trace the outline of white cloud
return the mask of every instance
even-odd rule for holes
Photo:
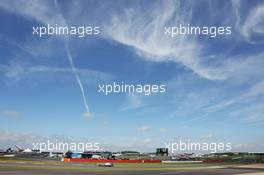
[[[142,126],[137,129],[139,132],[145,132],[150,130],[150,127],[146,125]]]
[[[253,34],[264,34],[264,21],[263,23],[264,15],[264,5],[260,5],[251,10],[244,23],[242,27],[241,28],[242,33],[246,39],[247,39],[252,42],[256,42],[255,40],[251,38]]]
[[[160,128],[159,131],[162,132],[167,132],[169,130],[165,128]]]
[[[0,65],[0,72],[4,74],[5,76],[9,78],[13,78],[17,80],[19,80],[21,75],[24,75],[25,71],[25,69],[24,65],[14,61],[11,61],[9,65],[8,66],[6,65]]]
[[[121,107],[121,111],[129,110],[134,109],[136,109],[144,106],[145,104],[143,102],[143,95],[138,94],[134,93],[127,93],[125,99],[123,103],[123,107]]]
[[[85,119],[91,119],[95,116],[91,113],[86,112],[82,114]]]
[[[143,145],[149,145],[154,141],[150,138],[146,138],[148,139],[143,139],[142,142]]]
[[[16,118],[16,117],[20,116],[20,113],[15,111],[3,111],[2,114],[4,116],[12,118]]]
[[[257,96],[264,95],[264,80],[262,81],[257,83],[250,88],[249,91],[242,95],[244,96],[241,97],[245,98],[249,97],[253,97]]]

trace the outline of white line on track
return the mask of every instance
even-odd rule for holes
[[[181,174],[185,172],[186,171],[175,171],[177,172],[173,171],[174,172],[162,172],[157,175],[165,175],[174,174],[172,175],[177,174]]]
[[[80,166],[84,166],[84,164],[71,164],[73,165]]]
[[[32,164],[39,165],[44,165],[46,163],[34,163]]]
[[[27,162],[16,162],[14,163],[21,164],[25,164]]]

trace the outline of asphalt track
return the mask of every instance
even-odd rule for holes
[[[159,166],[161,165],[153,166],[144,166],[140,167],[134,166],[129,165],[129,166],[103,167],[98,167],[93,164],[80,164],[48,162],[44,162],[40,161],[36,162],[20,161],[0,161],[0,175],[228,175],[249,174],[264,175],[264,170],[250,169],[231,168],[227,168],[224,166],[219,166],[211,165],[213,166],[203,165],[179,165]]]

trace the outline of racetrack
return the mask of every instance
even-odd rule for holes
[[[114,167],[99,167],[94,164],[87,164],[65,163],[60,162],[38,161],[23,161],[20,160],[16,161],[0,161],[0,175],[66,175],[107,175],[169,175],[221,175],[242,174],[253,173],[257,175],[264,175],[264,170],[253,169],[237,168],[229,168],[224,166],[218,165],[207,165],[209,164],[201,165],[203,164],[195,165],[190,164],[182,165],[175,165],[163,166],[159,165],[147,166],[120,165]]]

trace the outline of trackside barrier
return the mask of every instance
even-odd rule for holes
[[[103,160],[94,159],[78,158],[64,158],[64,162],[84,162],[99,163],[108,163],[106,162],[113,163],[161,163],[161,160],[107,160],[101,159]]]

